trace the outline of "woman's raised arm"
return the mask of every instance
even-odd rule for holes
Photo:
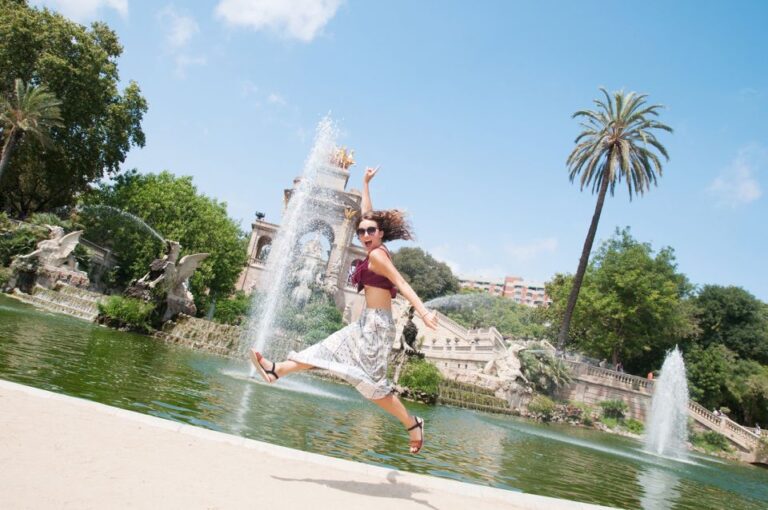
[[[370,197],[369,184],[370,180],[374,177],[377,172],[379,168],[378,166],[375,168],[367,167],[363,177],[363,193],[361,206],[362,214],[369,212],[373,209],[372,204]]]

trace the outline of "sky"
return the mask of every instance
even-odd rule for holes
[[[373,207],[407,209],[416,232],[417,241],[392,246],[418,246],[449,265],[461,277],[500,281],[508,274],[533,282],[545,282],[557,273],[575,273],[597,196],[569,181],[566,159],[580,130],[574,111],[592,108],[601,88],[647,93],[649,103],[665,105],[661,118],[675,133],[658,135],[670,154],[657,187],[631,201],[624,187],[606,200],[594,246],[627,225],[634,237],[655,249],[674,247],[678,269],[696,285],[736,285],[768,303],[768,227],[768,56],[768,2],[650,1],[641,3],[597,1],[506,1],[218,0],[170,3],[152,0],[32,0],[84,24],[101,19],[116,31],[125,50],[118,62],[122,85],[136,80],[150,106],[142,124],[148,143],[131,150],[122,168],[193,176],[199,191],[228,204],[228,212],[247,231],[256,211],[265,212],[267,221],[280,223],[282,192],[302,170],[319,120],[329,113],[340,127],[340,143],[356,151],[349,187],[360,189],[364,167],[382,165],[372,184]]]

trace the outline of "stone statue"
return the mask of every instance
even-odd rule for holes
[[[414,307],[410,306],[407,312],[408,320],[403,328],[401,340],[401,349],[404,348],[403,342],[413,351],[418,352],[416,341],[418,333],[418,327],[413,323]]]
[[[66,267],[73,271],[77,270],[77,263],[72,253],[78,243],[83,231],[76,231],[65,235],[63,228],[59,226],[45,225],[51,232],[51,238],[41,241],[37,245],[37,249],[28,254],[16,257],[21,260],[28,260],[33,257],[37,257],[39,264],[57,268]]]
[[[161,322],[165,322],[174,318],[180,313],[194,315],[197,311],[194,302],[194,298],[188,288],[188,280],[203,260],[208,257],[209,253],[201,253],[185,256],[178,260],[181,248],[180,243],[173,241],[166,241],[166,253],[162,258],[154,260],[150,265],[150,271],[140,279],[131,283],[125,291],[125,295],[142,299],[146,301],[157,301],[161,314]]]
[[[528,384],[528,381],[523,374],[521,370],[522,365],[517,353],[526,348],[524,344],[513,343],[505,353],[488,362],[484,368],[482,373],[508,380],[514,380],[519,378]]]
[[[50,238],[39,242],[36,249],[29,254],[16,256],[11,266],[13,272],[6,287],[7,289],[18,288],[24,292],[31,293],[35,285],[52,289],[60,282],[83,288],[88,287],[90,283],[87,274],[77,269],[77,262],[74,256],[73,252],[78,244],[83,231],[76,231],[65,235],[63,227],[49,225],[45,225],[50,231]]]

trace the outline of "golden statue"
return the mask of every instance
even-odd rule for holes
[[[349,150],[345,147],[341,147],[336,150],[331,159],[331,163],[342,168],[346,170],[351,166],[355,164],[353,157],[355,151]]]

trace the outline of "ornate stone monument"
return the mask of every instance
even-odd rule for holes
[[[192,316],[197,312],[194,302],[194,298],[188,288],[188,281],[201,262],[208,257],[209,253],[201,253],[185,256],[178,260],[181,248],[180,243],[173,241],[167,241],[166,253],[162,258],[154,260],[150,265],[150,271],[140,279],[132,282],[126,290],[125,295],[131,297],[138,298],[148,302],[154,301],[157,305],[161,322],[166,322],[174,318],[181,313]]]
[[[17,288],[26,293],[31,293],[36,284],[52,290],[59,282],[83,288],[88,287],[90,282],[86,273],[78,270],[76,261],[73,252],[79,242],[82,231],[76,231],[65,235],[63,227],[46,225],[51,232],[49,239],[41,241],[37,244],[37,249],[28,254],[17,256],[11,266],[13,272],[8,284],[8,289]]]

